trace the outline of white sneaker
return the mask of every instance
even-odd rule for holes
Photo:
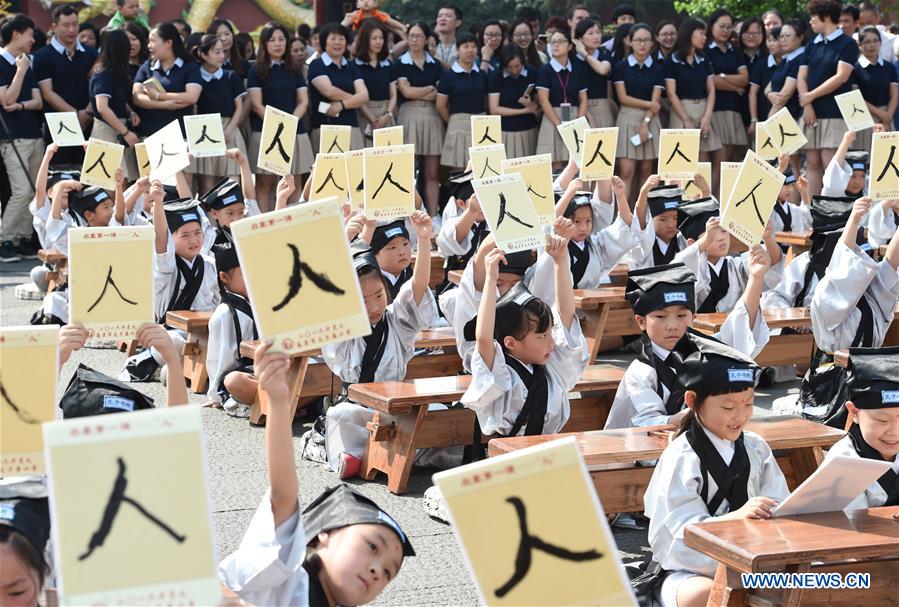
[[[449,514],[447,509],[446,502],[438,486],[435,485],[430,487],[424,492],[422,504],[426,513],[431,517],[447,524],[450,524]]]
[[[45,292],[41,291],[34,283],[23,283],[15,287],[15,297],[20,300],[40,301],[44,298]]]

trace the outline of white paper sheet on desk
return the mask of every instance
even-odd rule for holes
[[[861,493],[892,467],[892,463],[848,456],[837,456],[828,459],[771,513],[775,516],[786,516],[843,510]]]

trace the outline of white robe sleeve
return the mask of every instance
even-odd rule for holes
[[[592,234],[589,238],[598,254],[601,271],[605,275],[613,268],[632,250],[640,247],[642,232],[639,225],[639,220],[634,217],[630,225],[626,224],[620,215],[613,223],[596,234]]]
[[[880,245],[887,244],[897,230],[896,215],[892,209],[885,209],[884,205],[884,201],[881,201],[872,207],[868,217],[868,233],[869,241],[873,240],[876,245]]]
[[[261,214],[258,203],[255,199],[245,199],[244,203],[245,207],[244,216],[249,217],[255,216]]]
[[[482,294],[474,288],[473,264],[469,264],[464,271],[458,288],[451,290],[456,292],[453,305],[452,318],[451,322],[456,340],[457,351],[462,359],[463,368],[469,371],[471,370],[471,356],[476,347],[476,342],[464,340],[464,328],[466,323],[476,316],[479,307]]]
[[[47,239],[46,224],[50,216],[51,204],[48,198],[41,207],[37,209],[36,202],[33,198],[29,205],[29,210],[33,215],[32,224],[34,229],[38,237],[41,247],[47,249],[51,248]]]
[[[612,204],[600,200],[594,192],[591,204],[593,212],[594,220],[593,232],[597,233],[612,224],[614,220],[614,208]]]
[[[221,402],[219,387],[226,374],[238,367],[235,346],[239,348],[237,343],[229,308],[226,304],[220,304],[215,310],[208,323],[208,333],[207,356],[206,362],[209,381],[207,395],[212,402]]]
[[[695,242],[684,249],[678,252],[673,259],[673,263],[683,263],[687,268],[693,272],[696,278],[695,287],[695,304],[698,309],[708,296],[711,289],[711,276],[708,261],[707,254],[700,251],[698,244],[699,243]]]
[[[765,292],[762,297],[762,307],[766,309],[792,308],[803,284],[805,275],[810,262],[809,252],[804,252],[792,260],[790,264],[786,266],[779,282],[775,287]],[[814,289],[810,288],[806,294],[805,301],[810,302]],[[800,302],[800,307],[805,307],[807,302]]]
[[[881,343],[885,332],[891,322],[899,294],[899,274],[885,261],[878,263],[856,247],[850,249],[841,240],[837,245],[824,278],[820,281],[812,299],[810,311],[813,332],[818,347],[828,352],[850,347],[858,327],[861,315],[856,306],[860,297],[867,295],[874,314],[875,333]],[[880,343],[875,343],[873,347],[879,347]]]
[[[466,254],[469,250],[471,246],[471,230],[466,234],[461,242],[456,240],[456,226],[459,220],[459,215],[457,206],[454,197],[451,198],[444,210],[442,216],[442,224],[436,240],[438,252],[447,257],[454,255],[460,256]]]
[[[235,592],[246,602],[253,605],[308,605],[308,575],[302,565],[305,558],[307,542],[299,510],[275,529],[271,506],[270,489],[268,489],[254,515],[237,550],[225,558],[218,566],[218,577],[223,584]]]
[[[748,314],[742,296],[734,308],[727,316],[719,331],[713,336],[747,356],[754,358],[761,352],[770,339],[770,331],[760,308],[758,312],[755,324],[750,328]]]
[[[67,253],[68,247],[67,231],[71,227],[75,226],[68,213],[62,213],[60,219],[56,219],[49,215],[46,222],[45,235],[49,248],[65,253]]]
[[[795,232],[804,232],[812,228],[813,224],[810,205],[806,204],[804,201],[799,205],[793,205],[791,202],[791,207],[793,230]]]
[[[401,328],[404,334],[401,338],[404,344],[409,343],[411,348],[414,344],[415,338],[418,332],[431,326],[439,315],[432,289],[426,289],[419,304],[415,304],[412,287],[412,280],[408,280],[402,286],[398,294],[385,313],[393,316],[397,326]]]
[[[620,386],[616,395],[615,402],[620,397],[629,399],[630,403],[622,402],[621,406],[625,407],[629,404],[632,415],[627,423],[611,425],[606,424],[606,428],[651,426],[668,424],[669,415],[666,410],[665,403],[656,391],[657,376],[653,368],[639,361],[634,361],[628,368],[622,381],[624,385],[624,394]],[[667,398],[669,391],[663,386],[663,396]],[[614,409],[620,405],[616,402],[612,404]]]
[[[493,346],[495,351],[492,369],[488,367],[477,348],[473,350],[471,360],[472,381],[460,400],[465,407],[473,410],[476,414],[483,434],[488,435],[495,433],[505,426],[503,419],[514,408],[518,412],[526,399],[526,391],[521,381],[513,382],[512,372],[506,363],[504,353],[498,342],[494,341]]]
[[[825,170],[823,177],[822,190],[821,195],[825,196],[840,197],[845,196],[846,187],[853,171],[847,162],[839,163],[836,154],[831,160]]]
[[[589,360],[589,353],[586,340],[582,333],[576,314],[572,319],[570,330],[562,324],[557,308],[552,307],[553,320],[552,333],[555,346],[546,364],[548,372],[553,371],[562,379],[565,390],[570,392],[576,386]]]

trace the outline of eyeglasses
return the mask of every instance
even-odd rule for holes
[[[494,39],[501,38],[503,34],[499,33],[486,33],[482,36],[485,38]]]
[[[760,37],[761,33],[760,32],[746,31],[742,33],[743,36],[752,37]]]
[[[638,39],[632,39],[631,43],[635,45],[638,44],[650,44],[654,41],[650,38],[642,38]]]

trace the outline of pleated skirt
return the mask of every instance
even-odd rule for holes
[[[745,146],[749,145],[747,133],[740,114],[734,111],[713,111],[711,121],[711,129],[717,136],[720,140],[722,145],[736,145]]]
[[[569,152],[557,128],[546,115],[543,115],[539,129],[536,154],[551,154],[553,162],[563,162],[567,163],[569,159]],[[562,112],[560,107],[555,107],[556,115],[561,116]],[[576,108],[572,108],[572,114],[576,113]]]
[[[118,133],[110,126],[98,118],[94,118],[93,124],[90,137],[99,139],[103,141],[120,144],[118,137]],[[139,173],[134,149],[125,146],[122,163],[122,166],[125,172],[125,176],[128,181],[136,181],[139,177]],[[119,118],[124,123],[126,119]]]
[[[588,100],[588,113],[591,117],[593,122],[594,128],[606,128],[615,126],[615,119],[609,99],[605,98],[593,99]]]
[[[645,110],[621,105],[616,123],[619,129],[616,157],[634,160],[648,160],[658,158],[658,150],[661,126],[658,116],[653,117],[648,126],[652,138],[637,147],[631,142],[631,138],[639,133],[641,127],[644,123]]]
[[[685,112],[694,124],[694,128],[698,128],[706,109],[707,103],[705,99],[695,100],[691,99],[680,100]],[[710,128],[708,135],[700,138],[700,152],[710,152],[721,148],[722,144],[721,140],[713,128]],[[672,110],[670,118],[670,128],[675,129],[679,129],[686,128],[683,122],[676,112]]]
[[[451,114],[442,146],[440,164],[448,167],[463,168],[467,165],[469,158],[469,147],[471,147],[471,135],[470,118],[472,114],[464,113]]]
[[[398,123],[404,127],[404,139],[407,144],[415,144],[415,155],[430,156],[441,156],[445,132],[445,125],[436,110],[434,102],[415,100],[403,102],[398,111]]]
[[[229,177],[236,178],[240,176],[239,164],[225,156],[213,156],[193,159],[189,167],[185,171],[190,174],[206,175],[217,177]],[[235,128],[231,136],[226,136],[226,145],[227,149],[236,148],[246,155],[248,155],[247,145],[239,128]],[[222,125],[224,130],[231,117],[222,117]],[[255,155],[250,161],[251,167],[256,160]]]
[[[382,100],[380,101],[370,101],[366,103],[366,107],[372,115],[377,119],[387,113],[389,104],[389,100]],[[373,147],[373,138],[364,134],[369,123],[368,120],[364,118],[361,112],[357,112],[359,130],[363,137],[364,147]],[[395,122],[391,119],[385,127],[394,126]]]
[[[538,127],[522,131],[502,131],[503,142],[507,158],[519,158],[533,155],[536,153],[538,134]]]

